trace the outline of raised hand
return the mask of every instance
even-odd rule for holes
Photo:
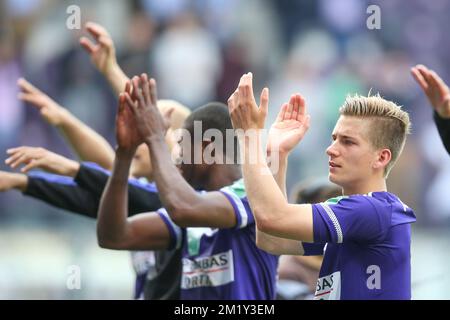
[[[450,119],[450,89],[439,76],[433,71],[422,65],[417,65],[411,69],[412,75],[424,92],[433,108],[438,114],[442,118],[446,119]]]
[[[21,170],[23,174],[34,168],[39,168],[49,172],[61,175],[75,176],[79,169],[79,163],[47,150],[39,147],[35,147],[21,146],[22,147],[12,148],[7,150],[7,154],[11,157],[5,160],[5,163],[14,169],[21,165],[25,165]]]
[[[254,129],[263,129],[268,109],[269,92],[267,88],[263,89],[260,100],[260,106],[258,107],[253,94],[252,77],[252,73],[246,73],[241,78],[237,90],[232,94],[228,100],[228,106],[234,129],[241,129],[245,130]]]
[[[133,153],[137,148],[143,141],[137,130],[135,119],[132,113],[132,106],[127,103],[126,95],[130,96],[131,90],[131,83],[127,82],[125,89],[125,92],[119,95],[119,103],[118,112],[116,118],[116,137],[117,143],[119,148],[129,151]],[[128,102],[133,104],[133,101]]]
[[[146,142],[152,137],[157,136],[164,138],[165,135],[168,128],[168,121],[164,119],[157,107],[157,92],[156,81],[153,79],[148,80],[147,74],[143,74],[139,77],[135,76],[131,81],[133,86],[133,91],[131,94],[125,91],[125,98],[133,116],[137,131],[142,140]]]
[[[21,91],[18,96],[20,100],[27,102],[31,104],[37,108],[44,119],[50,124],[54,126],[60,126],[67,114],[67,110],[66,110],[47,95],[35,87],[25,79],[21,78],[17,82]]]
[[[88,22],[85,26],[90,35],[94,38],[96,42],[92,42],[89,38],[85,37],[80,37],[80,43],[83,48],[90,54],[91,60],[94,65],[102,74],[106,74],[112,71],[113,68],[117,67],[116,55],[113,41],[107,30],[102,26],[96,23],[92,22]]]
[[[275,121],[270,128],[267,146],[267,151],[269,154],[276,151],[282,154],[289,154],[292,150],[302,139],[309,128],[310,122],[310,115],[306,115],[306,107],[304,98],[299,93],[291,96],[289,103],[283,104]]]

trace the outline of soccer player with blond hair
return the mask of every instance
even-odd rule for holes
[[[257,246],[274,254],[315,255],[325,253],[315,293],[315,299],[411,299],[411,225],[416,219],[413,211],[395,195],[387,191],[386,178],[402,151],[410,128],[409,115],[395,104],[378,96],[349,96],[340,110],[340,116],[332,133],[332,142],[326,151],[329,158],[329,180],[342,188],[342,196],[321,203],[311,204],[289,204],[285,195],[285,179],[288,154],[305,135],[309,125],[304,99],[298,94],[298,103],[283,107],[273,127],[278,130],[280,139],[268,143],[268,154],[278,150],[280,169],[272,175],[265,173],[269,170],[265,157],[265,150],[259,147],[257,161],[249,162],[249,141],[244,138],[240,140],[243,162],[243,175],[247,195],[257,226]],[[263,129],[268,106],[268,89],[264,89],[261,96],[261,107],[257,105],[253,95],[252,74],[246,74],[241,79],[237,90],[233,93],[228,102],[234,129]]]

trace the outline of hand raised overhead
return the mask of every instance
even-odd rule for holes
[[[164,137],[169,126],[169,122],[167,118],[170,117],[171,111],[170,109],[165,119],[161,114],[157,106],[157,91],[156,82],[153,78],[149,80],[147,74],[142,74],[140,77],[134,76],[131,81],[133,88],[133,93],[125,93],[125,98],[133,116],[137,131],[143,142],[147,142],[152,137]]]
[[[94,65],[101,73],[105,74],[111,71],[117,64],[115,50],[113,41],[107,30],[99,24],[92,22],[88,22],[85,26],[90,35],[94,38],[96,42],[91,41],[88,37],[80,37],[80,43],[83,48],[90,54],[91,60]]]
[[[295,146],[301,141],[309,128],[310,124],[310,116],[306,112],[306,106],[304,98],[299,93],[291,96],[289,103],[284,103],[281,108],[279,113],[275,121],[270,128],[267,147],[268,154],[275,151],[285,154],[290,153]]]
[[[260,106],[258,107],[253,94],[252,75],[250,72],[241,77],[238,87],[228,100],[228,106],[234,129],[241,129],[245,130],[254,129],[260,129],[264,128],[265,119],[266,117],[268,108],[269,92],[267,88],[263,89],[260,100]]]
[[[57,103],[47,95],[35,87],[25,79],[21,78],[17,82],[21,91],[18,96],[20,100],[27,102],[31,104],[37,108],[44,119],[49,123],[54,126],[60,125],[63,121],[67,112],[64,108]]]
[[[410,69],[412,74],[412,75],[424,92],[433,108],[438,114],[442,118],[446,119],[450,119],[450,89],[439,76],[433,71],[422,65],[418,65]]]

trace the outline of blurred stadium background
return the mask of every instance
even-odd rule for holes
[[[415,210],[418,219],[413,228],[412,261],[413,299],[450,299],[448,268],[450,261],[450,158],[445,152],[432,120],[432,113],[423,94],[410,76],[409,68],[420,62],[438,71],[445,81],[450,82],[450,19],[450,0],[395,0],[375,1],[353,0],[245,0],[132,0],[59,1],[53,0],[0,0],[0,152],[4,161],[7,148],[21,145],[41,146],[70,157],[75,158],[56,130],[43,121],[37,111],[17,100],[16,80],[22,75],[103,135],[113,144],[116,100],[107,83],[90,63],[89,58],[77,42],[84,30],[70,30],[66,27],[67,7],[74,4],[81,8],[81,21],[97,21],[109,30],[115,42],[119,63],[128,76],[147,71],[158,80],[159,97],[178,100],[193,109],[211,100],[226,101],[243,72],[253,71],[256,91],[267,85],[271,90],[270,115],[268,123],[272,122],[281,103],[288,100],[291,93],[300,92],[305,96],[312,118],[311,130],[291,157],[288,175],[288,188],[301,179],[327,175],[327,158],[324,152],[340,106],[348,93],[380,92],[383,96],[404,106],[411,114],[413,130],[403,154],[388,180],[389,189]],[[128,299],[132,297],[133,275],[128,253],[98,249],[95,234],[95,222],[48,206],[14,191],[0,194],[0,299]],[[366,9],[371,3],[381,7],[381,30],[368,30]],[[70,265],[81,267],[81,290],[68,290],[66,284]],[[0,170],[11,170],[1,161]]]

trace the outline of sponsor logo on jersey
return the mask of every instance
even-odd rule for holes
[[[183,268],[182,283],[181,285],[182,289],[190,289],[200,287],[217,287],[234,281],[234,273],[233,254],[232,249],[224,252],[216,254],[212,256],[200,257],[194,259],[182,258]]]
[[[314,300],[340,300],[341,280],[340,270],[329,275],[322,277],[318,279],[316,289],[315,296]]]

